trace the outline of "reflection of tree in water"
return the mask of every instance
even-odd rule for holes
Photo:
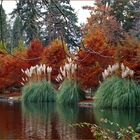
[[[46,103],[28,103],[24,102],[23,104],[22,102],[22,108],[25,115],[29,115],[30,114],[31,116],[39,118],[40,117],[41,119],[45,119],[48,120],[48,117],[49,119],[51,113],[55,112],[55,104],[53,103],[48,103],[50,104]]]
[[[93,108],[81,108],[75,105],[71,106],[73,105],[64,105],[66,106],[59,104],[57,107],[57,112],[58,110],[59,115],[61,118],[62,119],[68,123],[72,123],[83,122],[95,123],[95,121],[93,113]]]
[[[83,108],[79,108],[79,116],[78,121],[81,122],[86,122],[94,124],[95,122],[95,120],[93,108],[89,108],[85,107]]]
[[[25,122],[25,134],[27,137],[28,138],[30,137],[34,139],[44,139],[51,138],[52,136],[53,129],[56,127],[54,126],[56,122],[54,120],[54,123],[50,123],[52,122],[51,115],[52,117],[55,113],[55,104],[49,103],[50,104],[44,103],[23,103],[22,105],[22,109],[24,114]],[[54,130],[56,134],[57,136],[57,131],[55,130]]]
[[[27,103],[29,104],[24,104],[22,105],[24,117],[25,134],[24,134],[28,140],[29,137],[35,139],[43,139],[41,140],[48,139],[55,139],[59,140],[67,139],[76,140],[76,135],[75,128],[71,128],[69,125],[62,121],[60,121],[60,119],[58,115],[60,115],[56,110],[56,105],[53,103],[43,103],[39,104],[31,103]]]
[[[24,129],[25,135],[24,133],[26,139],[32,138],[35,139],[43,139],[41,140],[47,139],[51,139],[64,140],[68,139],[72,140],[83,139],[88,139],[92,138],[92,133],[90,133],[90,129],[88,128],[79,128],[77,127],[71,128],[69,124],[72,124],[82,122],[87,122],[94,123],[93,109],[84,108],[80,108],[77,106],[69,106],[52,103],[43,103],[39,104],[35,103],[24,103],[22,104],[23,116],[23,120],[25,131]]]
[[[97,123],[99,124],[100,120],[101,118],[105,118],[111,121],[112,122],[118,123],[121,126],[119,127],[126,128],[129,126],[132,126],[134,129],[140,121],[140,111],[138,110],[117,110],[113,109],[111,110],[95,109],[94,111],[94,115]],[[107,124],[100,124],[103,127],[116,130],[116,127],[115,126],[111,126]]]
[[[83,122],[85,122],[94,123],[95,121],[94,122],[93,108],[79,108],[78,106],[74,106],[66,105],[65,106],[60,104],[60,105],[57,106],[57,110],[59,114],[59,116],[67,125],[72,124]],[[93,139],[93,136],[89,127],[80,128],[78,127],[73,128],[75,129],[76,137],[78,139]]]
[[[70,123],[68,124],[73,123],[77,123],[79,114],[79,108],[77,106],[65,105],[60,104],[57,106],[57,110],[59,114],[59,117],[67,123]]]
[[[16,102],[13,104],[8,103],[6,102],[2,102],[1,100],[0,105],[0,114],[1,112],[0,119],[0,140],[17,139],[22,139],[22,126],[21,128],[22,122],[22,117],[20,108],[20,104],[17,102]]]

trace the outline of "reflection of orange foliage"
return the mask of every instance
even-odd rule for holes
[[[46,47],[42,56],[42,63],[46,64],[47,66],[51,66],[53,68],[52,75],[53,76],[52,79],[55,79],[59,72],[59,67],[63,65],[66,58],[66,53],[63,46],[61,42],[57,40],[55,40],[55,41],[51,43],[48,47]]]
[[[11,106],[8,104],[1,103],[0,108],[1,113],[0,118],[0,125],[1,123],[0,130],[0,137],[1,137],[0,139],[6,140],[11,139],[23,139],[22,134],[23,136],[23,128],[25,128],[25,124],[23,123],[24,121],[22,119],[22,114],[21,110],[20,105],[15,104],[12,106]]]
[[[33,66],[37,64],[38,64],[41,59],[40,57],[42,54],[44,49],[40,41],[39,40],[36,40],[32,41],[30,45],[28,50],[27,51],[27,58],[32,60],[29,61],[29,64]]]

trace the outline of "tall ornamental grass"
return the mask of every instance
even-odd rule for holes
[[[57,97],[57,99],[58,103],[63,104],[71,104],[69,105],[73,104],[76,104],[81,100],[85,99],[85,95],[83,91],[82,91],[80,87],[76,82],[77,81],[71,80],[64,80],[64,81],[61,86],[60,91],[60,92]]]
[[[124,109],[127,108],[131,109],[140,106],[140,85],[133,80],[131,79],[123,79],[116,76],[117,77],[112,77],[105,80],[100,86],[95,95],[95,101],[96,107],[107,108],[120,108]]]
[[[22,94],[22,98],[24,102],[34,102],[38,103],[43,102],[52,102],[56,101],[56,92],[52,84],[48,82],[45,80],[46,81],[41,81],[36,83],[28,84],[23,87]]]

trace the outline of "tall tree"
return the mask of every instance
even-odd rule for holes
[[[9,38],[8,25],[6,19],[7,21],[6,13],[5,15],[5,11],[2,6],[1,4],[0,6],[0,39],[1,41],[6,43],[6,44],[10,41],[8,40]]]
[[[17,2],[17,8],[13,10],[12,14],[13,16],[14,17],[18,15],[20,17],[23,24],[24,35],[26,40],[25,41],[28,45],[29,43],[29,42],[36,38],[38,38],[39,28],[39,27],[36,17],[36,10],[40,10],[38,6],[37,5],[38,1],[36,0],[32,1],[34,0],[21,0]]]
[[[47,7],[49,9],[45,12],[46,18],[46,31],[48,31],[47,34],[49,41],[49,42],[57,38],[58,37],[62,39],[63,36],[64,41],[71,46],[75,46],[79,43],[80,31],[79,27],[76,25],[78,20],[78,19],[75,13],[74,14],[74,9],[72,8],[70,4],[70,0],[51,0]]]
[[[106,14],[106,13],[116,18],[117,22],[119,22],[122,28],[125,32],[130,33],[133,35],[137,36],[138,38],[139,31],[138,29],[140,17],[140,0],[96,0],[95,5],[101,9],[103,10],[101,11],[100,9],[100,15],[105,16]],[[98,10],[93,11],[97,13]],[[107,10],[108,9],[110,10]]]
[[[17,4],[17,8],[13,11],[12,15],[13,14],[19,13],[19,15],[23,21],[25,31],[27,40],[28,42],[32,40],[34,38],[40,38],[47,44],[53,40],[57,38],[61,38],[62,39],[71,46],[75,45],[75,46],[79,43],[79,39],[80,35],[79,28],[76,24],[77,24],[77,17],[75,13],[74,14],[74,9],[72,8],[70,4],[70,0],[52,0],[48,1],[44,0],[25,0],[23,1],[19,1]]]
[[[92,10],[91,15],[88,19],[88,22],[85,27],[84,34],[87,34],[91,32],[94,32],[94,30],[98,29],[98,28],[103,31],[106,35],[106,39],[107,39],[109,44],[114,45],[115,45],[122,40],[123,35],[123,31],[119,23],[116,19],[115,17],[111,16],[110,12],[111,10],[110,6],[106,3],[104,2],[103,4],[101,0],[96,0],[96,2],[94,6],[95,7],[86,6],[82,8]]]
[[[12,32],[12,48],[18,47],[19,42],[22,38],[23,40],[23,31],[22,27],[23,29],[22,22],[19,16],[17,16],[14,22]]]
[[[113,15],[122,26],[124,30],[128,32],[131,28],[132,29],[136,20],[140,14],[139,8],[140,10],[140,0],[101,0],[101,3],[104,5],[110,6],[111,8],[110,14]]]
[[[116,17],[117,21],[120,22],[123,28],[123,30],[124,28],[126,32],[127,31],[132,28],[132,23],[135,17],[134,16],[134,6],[132,2],[131,4],[131,0],[115,0],[111,6],[112,10],[111,9],[111,14]]]
[[[130,33],[136,37],[140,40],[140,0],[137,0],[135,3],[135,11],[134,9],[135,16],[135,20],[133,21],[133,25],[131,31],[130,29]]]

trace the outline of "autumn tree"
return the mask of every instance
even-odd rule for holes
[[[100,21],[97,22],[100,23],[103,25],[104,25],[101,19],[102,18],[106,19],[107,18],[109,19],[111,16],[111,20],[108,22],[111,22],[115,20],[119,25],[121,29],[122,30],[118,30],[118,33],[121,33],[121,36],[124,35],[124,31],[126,33],[128,33],[138,38],[139,38],[139,30],[138,26],[139,26],[140,5],[140,0],[136,1],[132,0],[100,0],[96,0],[93,8],[90,7],[89,9],[95,12],[91,13],[98,16],[99,17],[100,17]],[[99,19],[99,18],[96,17],[96,19]],[[111,26],[110,26],[108,27],[113,27]],[[111,30],[112,32],[112,29]],[[116,32],[115,33],[116,35]]]
[[[41,42],[42,41],[40,41],[36,39],[37,40],[34,40],[31,42],[27,51],[27,59],[29,63],[30,66],[33,66],[40,63],[42,53],[43,53],[44,48]]]
[[[124,39],[121,43],[121,44],[118,45],[117,50],[115,53],[114,58],[118,58],[119,59],[119,63],[123,63],[124,65],[129,67],[130,69],[134,70],[134,76],[133,78],[137,80],[139,83],[140,81],[140,76],[139,78],[140,70],[140,64],[139,66],[140,62],[140,41],[133,37],[134,36],[126,35]]]
[[[62,43],[60,40],[55,40],[49,44],[47,48],[46,46],[42,55],[42,59],[41,61],[42,63],[48,65],[46,66],[51,66],[53,68],[52,75],[52,80],[55,80],[56,77],[60,71],[60,66],[63,66],[65,62],[67,55],[67,54],[64,48],[65,42],[63,45]]]
[[[115,17],[111,16],[110,11],[111,11],[110,6],[102,4],[101,1],[96,1],[95,6],[91,7],[92,6],[86,6],[82,8],[86,9],[91,10],[91,16],[87,19],[88,23],[86,24],[84,29],[83,30],[84,32],[82,33],[86,34],[95,29],[96,31],[96,28],[101,28],[104,32],[106,35],[108,42],[108,44],[114,46],[112,45],[116,45],[119,41],[120,42],[123,37],[124,32],[123,31],[123,30],[120,25],[117,21]]]
[[[78,75],[79,81],[85,89],[86,88],[96,88],[99,84],[99,83],[102,79],[101,72],[102,74],[103,69],[109,65],[110,64],[114,63],[114,60],[115,48],[111,47],[108,46],[106,35],[104,31],[100,28],[92,29],[90,27],[90,30],[87,35],[84,36],[84,44],[85,48],[82,49],[78,54],[78,61],[77,59],[78,67]]]
[[[18,57],[14,57],[8,54],[1,54],[0,57],[0,61],[1,59],[0,64],[0,91],[3,91],[2,93],[4,93],[4,89],[5,90],[12,90],[14,88],[20,89],[21,87],[21,83],[20,83],[22,80],[23,72],[22,74],[21,69],[25,69],[24,70],[29,67],[28,62],[28,61],[21,59],[19,59],[19,57],[23,58],[27,58],[27,56],[26,51],[21,51],[23,52],[19,51],[21,52],[17,52],[14,54]]]

